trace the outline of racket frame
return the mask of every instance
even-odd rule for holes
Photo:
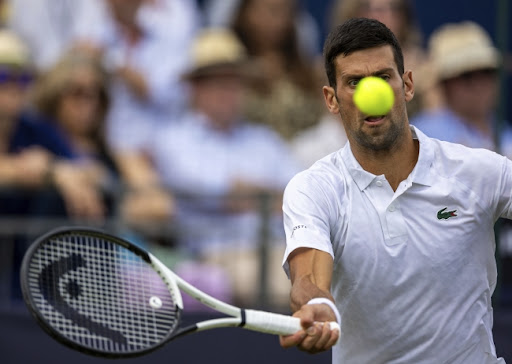
[[[68,227],[64,226],[52,230],[38,238],[32,243],[25,254],[20,271],[21,285],[24,300],[31,314],[46,333],[59,342],[75,350],[91,355],[110,358],[121,358],[136,357],[154,351],[177,337],[192,333],[216,328],[231,327],[242,327],[250,330],[279,335],[285,335],[292,334],[302,329],[299,318],[276,313],[240,308],[217,299],[195,287],[180,277],[153,255],[132,243],[99,229],[75,226]],[[75,342],[58,332],[39,311],[32,296],[32,292],[28,285],[29,268],[31,260],[40,245],[60,235],[82,235],[102,239],[127,249],[149,264],[159,275],[172,293],[176,306],[176,320],[179,325],[184,307],[180,289],[195,299],[218,312],[225,314],[229,317],[211,319],[203,321],[184,327],[178,327],[156,344],[148,348],[127,353],[112,352],[88,347]]]

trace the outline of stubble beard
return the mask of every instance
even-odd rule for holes
[[[402,119],[406,118],[404,109],[398,109],[385,116],[390,119],[385,124],[368,131],[369,128],[362,124],[359,124],[357,129],[348,128],[347,132],[351,137],[360,147],[369,151],[391,151],[405,134],[406,122]],[[346,120],[345,117],[340,109],[340,116],[342,120]]]
[[[392,120],[388,125],[384,126],[386,130],[380,130],[373,133],[369,133],[364,130],[362,126],[358,129],[352,132],[352,135],[354,139],[359,145],[365,149],[373,151],[390,151],[397,143],[404,131],[404,123],[398,123]]]

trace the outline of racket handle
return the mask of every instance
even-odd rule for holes
[[[286,315],[255,310],[245,309],[246,317],[246,321],[244,328],[265,333],[280,335],[290,335],[302,329],[299,318]]]

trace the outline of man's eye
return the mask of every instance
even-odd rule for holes
[[[352,87],[356,87],[359,82],[359,79],[352,79],[354,80],[350,80],[348,83],[349,86]]]
[[[379,77],[386,81],[389,81],[390,80],[390,76],[386,75],[382,75]]]

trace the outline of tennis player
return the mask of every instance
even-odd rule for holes
[[[512,161],[491,151],[466,147],[429,138],[419,130],[409,125],[406,104],[415,95],[411,70],[404,71],[403,55],[395,36],[379,21],[367,19],[353,19],[335,28],[326,41],[324,53],[329,86],[323,88],[326,104],[330,112],[340,116],[349,141],[342,149],[318,161],[309,169],[295,176],[286,188],[283,206],[287,239],[284,267],[292,280],[291,305],[305,330],[280,338],[282,347],[296,346],[312,353],[333,348],[333,363],[453,363],[476,364],[505,363],[496,354],[492,333],[493,317],[491,299],[497,280],[493,226],[499,217],[512,218]],[[389,114],[369,118],[357,109],[352,100],[355,87],[364,76],[378,76],[389,82],[397,99]],[[316,322],[339,320],[341,327],[340,333]]]

